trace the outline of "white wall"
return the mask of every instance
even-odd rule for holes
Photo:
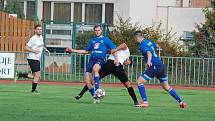
[[[176,0],[157,0],[159,6],[175,6],[176,4]]]
[[[201,8],[176,8],[170,7],[169,10],[169,14],[167,18],[167,8],[159,8],[159,14],[158,12],[159,18],[162,22],[162,28],[166,30],[168,29],[170,31],[171,29],[173,33],[178,33],[175,35],[179,36],[183,34],[183,31],[193,31],[195,28],[196,24],[197,24],[201,23],[205,21],[205,18]],[[168,22],[168,26],[167,27],[167,22]],[[168,17],[168,21],[167,20]]]
[[[173,28],[173,32],[178,32],[178,34],[182,34],[182,31],[193,31],[196,25],[197,24],[201,23],[205,21],[205,18],[201,8],[172,8],[170,9],[169,18],[169,28],[171,27]]]
[[[130,15],[129,10],[130,12],[130,2],[129,1],[131,0],[115,0],[114,7],[114,23],[118,20],[118,16],[123,18],[124,20],[128,19]]]
[[[156,10],[156,5],[155,7],[156,0],[130,0],[130,9],[129,14],[130,16],[128,17],[131,17],[132,23],[138,23],[144,27],[151,26],[153,22],[153,20],[155,16]]]

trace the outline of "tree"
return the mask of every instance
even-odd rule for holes
[[[144,28],[140,26],[137,25],[139,24],[131,24],[130,19],[125,20],[125,21],[121,18],[119,16],[119,20],[114,27],[114,31],[110,33],[110,38],[112,38],[112,40],[118,44],[125,42],[128,46],[130,48],[131,54],[138,55],[140,55],[138,44],[134,41],[134,37],[133,36],[134,32],[138,30],[142,31],[144,38],[149,39],[157,43],[161,46],[162,50],[161,56],[180,56],[184,55],[184,53],[182,50],[181,52],[182,48],[181,46],[177,44],[177,38],[174,38],[174,34],[171,34],[171,32],[165,33],[164,34],[161,28],[161,24],[150,27]]]
[[[7,3],[5,8],[5,12],[9,13],[10,14],[17,14],[17,17],[20,18],[24,18],[24,15],[23,10],[21,4],[18,0],[7,0]]]
[[[193,32],[194,38],[193,36],[194,46],[191,47],[190,50],[193,54],[194,56],[201,57],[215,57],[215,1],[213,0],[211,6],[212,7],[208,7],[204,9],[203,10],[203,11],[205,15],[205,23],[202,23],[196,26],[196,28],[197,30]]]

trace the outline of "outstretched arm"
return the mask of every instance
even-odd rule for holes
[[[113,54],[118,51],[121,50],[126,50],[128,48],[126,44],[124,43],[120,44],[116,49],[112,49],[111,52],[111,54]]]
[[[70,48],[66,48],[65,51],[71,53],[75,53],[84,54],[88,54],[89,52],[85,50],[78,50]]]

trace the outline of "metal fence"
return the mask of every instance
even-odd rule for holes
[[[169,80],[170,85],[175,85],[208,86],[215,86],[215,63],[214,65],[215,58],[202,58],[182,57],[162,57],[162,60],[166,67],[167,73]],[[56,54],[52,53],[50,56],[44,55],[41,61],[42,80],[53,81],[85,81],[85,75],[86,65],[89,59],[89,55],[77,54],[65,54],[67,53]],[[142,56],[133,55],[133,64],[129,66],[124,67],[131,81],[132,82],[136,82],[137,77],[145,70],[146,66]],[[21,73],[30,72],[30,69],[26,60],[26,53],[16,53],[16,70]],[[120,81],[112,75],[111,75],[101,80],[104,82],[115,83]],[[152,79],[154,80],[149,81],[149,84],[157,84],[160,82],[156,79]]]

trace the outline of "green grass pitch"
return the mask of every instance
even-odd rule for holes
[[[116,87],[112,88],[108,87],[103,87],[106,91],[106,95],[100,104],[92,104],[92,100],[88,92],[82,99],[77,102],[73,97],[79,92],[82,87],[78,86],[69,86],[47,85],[38,85],[41,93],[40,95],[32,95],[30,92],[31,84],[0,84],[0,121],[215,121],[215,91],[187,90],[178,90],[178,92],[188,104],[188,109],[179,109],[179,107],[175,100],[172,99],[169,94],[164,91],[160,89],[147,89],[147,92],[150,104],[150,107],[146,109],[134,107],[131,98],[127,95],[127,90],[122,87]],[[135,90],[139,100],[140,98],[137,89]]]

